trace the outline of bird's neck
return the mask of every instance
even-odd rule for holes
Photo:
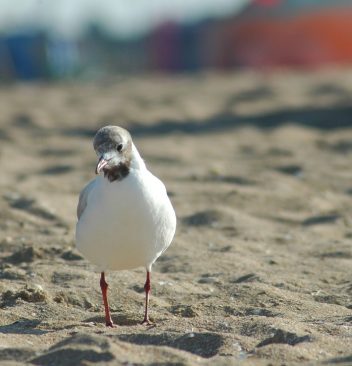
[[[130,167],[133,169],[139,170],[146,169],[146,166],[138,151],[136,147],[132,141],[131,162]]]

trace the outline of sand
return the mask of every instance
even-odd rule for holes
[[[0,363],[10,365],[275,365],[352,364],[352,223],[351,219],[352,197],[352,70],[328,70],[319,72],[283,72],[267,75],[246,72],[220,75],[212,73],[177,77],[152,76],[103,80],[96,83],[18,84],[0,87],[0,186],[0,252],[1,258]],[[104,124],[119,124],[129,129],[150,170],[165,182],[178,216],[178,228],[173,244],[154,266],[152,277],[151,317],[155,326],[142,327],[145,269],[108,273],[112,317],[118,325],[114,330],[105,328],[98,270],[74,250],[75,211],[79,192],[86,182],[93,177],[96,160],[90,141],[96,130]]]

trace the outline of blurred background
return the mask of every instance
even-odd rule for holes
[[[20,6],[8,0],[0,0],[0,81],[49,79],[75,79],[92,80],[114,74],[126,75],[153,72],[173,73],[201,71],[205,69],[228,70],[239,68],[264,69],[281,68],[314,68],[336,65],[348,65],[352,63],[352,0],[179,0],[175,1],[151,0],[135,0],[131,1],[115,0],[79,0],[75,1],[65,0],[54,2],[46,0],[22,0]]]

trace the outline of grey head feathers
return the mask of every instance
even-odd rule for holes
[[[104,176],[111,182],[121,180],[127,176],[129,172],[132,156],[132,140],[128,131],[118,126],[106,126],[100,129],[99,129],[94,138],[93,142],[93,146],[100,160],[99,161],[101,169],[104,173]],[[104,164],[100,164],[102,160]]]
[[[109,126],[111,125],[100,128],[97,132],[93,140],[93,146],[95,151],[100,154],[106,151],[117,148],[120,143],[126,146],[126,150],[131,149],[132,139],[128,131],[118,126]]]

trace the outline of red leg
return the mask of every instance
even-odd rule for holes
[[[106,326],[111,327],[113,327],[114,326],[113,322],[111,318],[108,301],[107,294],[108,285],[105,280],[105,273],[101,271],[100,285],[102,293],[103,301],[104,302],[105,314]]]
[[[151,325],[152,323],[149,319],[148,311],[149,297],[149,293],[151,288],[150,281],[150,273],[151,272],[147,271],[147,275],[146,280],[144,287],[146,297],[145,298],[145,313],[144,318],[141,324]]]

